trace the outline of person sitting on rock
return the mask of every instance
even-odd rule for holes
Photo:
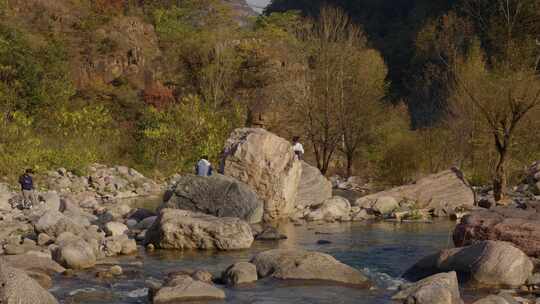
[[[303,159],[304,151],[303,145],[299,142],[300,138],[301,137],[296,136],[294,137],[293,138],[293,150],[298,160],[302,160]]]
[[[34,186],[32,174],[33,174],[33,170],[27,168],[24,174],[20,176],[19,181],[20,184],[23,197],[23,201],[22,206],[24,208],[31,209],[32,207],[37,201],[34,190]]]
[[[196,175],[201,176],[211,176],[213,172],[213,169],[211,164],[208,160],[208,157],[206,156],[202,156],[200,160],[198,162],[195,169]]]

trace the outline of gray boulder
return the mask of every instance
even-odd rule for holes
[[[56,191],[50,191],[48,192],[42,193],[39,195],[41,199],[44,203],[43,207],[47,210],[55,211],[59,211],[60,209],[61,204],[60,197]]]
[[[149,228],[153,225],[157,218],[157,216],[152,216],[144,219],[135,225],[135,229],[144,230]]]
[[[277,279],[290,280],[316,280],[358,285],[365,286],[369,285],[368,279],[361,273],[357,270],[336,260],[336,259],[327,254],[302,250],[295,250],[275,249],[260,253],[253,258],[251,262],[256,266],[259,277],[262,278],[270,276]]]
[[[39,219],[35,225],[35,229],[37,233],[45,233],[52,237],[56,237],[63,233],[68,231],[76,235],[83,234],[85,230],[83,226],[80,225],[71,219],[67,217],[63,214],[56,210],[49,210],[42,216]]]
[[[387,197],[393,197],[397,202],[406,201],[410,201],[415,202],[415,206],[420,209],[429,209],[434,211],[439,215],[454,215],[457,209],[464,207],[469,207],[474,206],[474,194],[471,188],[463,176],[462,172],[455,168],[450,169],[439,173],[427,176],[409,185],[402,186],[359,198],[354,205],[357,206],[371,206],[377,202],[380,198]],[[385,208],[380,211],[386,211]]]
[[[254,282],[258,279],[256,266],[254,264],[245,262],[240,262],[232,265],[225,270],[222,276],[222,281],[226,284],[231,286]]]
[[[138,222],[140,222],[146,219],[147,218],[156,216],[157,214],[153,211],[146,209],[142,208],[133,209],[129,216],[129,219],[132,219]]]
[[[0,263],[5,263],[11,267],[27,271],[34,271],[43,272],[48,274],[61,273],[66,269],[54,261],[50,258],[45,257],[27,253],[27,254],[8,256],[4,256],[0,258]]]
[[[203,177],[192,175],[186,175],[177,179],[170,192],[165,195],[165,201],[160,208],[168,208],[181,209],[204,213],[220,217],[238,217],[250,223],[256,223],[261,221],[263,216],[263,204],[258,198],[254,191],[250,189],[248,185],[233,178],[221,175],[214,175],[210,177]]]
[[[254,240],[251,228],[248,223],[237,218],[229,218],[231,217],[220,218],[205,214],[183,210],[171,209],[162,209],[158,218],[152,227],[146,232],[146,243],[151,243],[160,248],[167,249],[207,249],[230,250],[250,248]]]
[[[5,254],[12,255],[18,255],[23,254],[30,251],[39,251],[40,249],[37,245],[35,241],[26,238],[21,242],[15,238],[11,239],[8,243],[4,245],[4,248]]]
[[[442,273],[431,276],[415,283],[396,294],[392,299],[407,304],[462,304],[463,302],[460,296],[459,287],[456,272],[450,272],[448,273]]]
[[[257,128],[245,128],[235,130],[225,144],[221,168],[225,175],[230,176],[247,184],[255,191],[264,204],[264,219],[269,221],[287,218],[294,210],[299,184],[301,179],[302,165],[296,158],[290,142],[263,129]]]
[[[491,295],[474,302],[473,304],[520,304],[510,295],[506,294],[502,294],[500,295]]]
[[[510,242],[525,252],[528,256],[540,258],[540,209],[531,204],[526,210],[518,208],[514,208],[494,207],[488,210],[476,211],[462,218],[460,223],[455,228],[453,237],[455,245],[459,247],[469,245],[476,242],[484,240],[503,241]]]
[[[264,241],[271,241],[282,240],[287,239],[287,236],[279,232],[276,228],[270,226],[268,227],[263,227],[262,230],[258,231],[255,236],[256,241],[257,240]]]
[[[211,283],[206,282],[194,279],[194,278],[186,274],[179,274],[177,275],[172,275],[166,284],[153,293],[153,297],[152,302],[155,304],[167,304],[188,301],[196,301],[221,300],[226,298],[224,291],[216,287]]]
[[[483,241],[470,246],[444,250],[436,254],[426,257],[420,261],[405,273],[404,277],[414,280],[438,272],[456,271],[460,274],[481,285],[494,286],[506,286],[517,287],[523,285],[532,273],[534,267],[528,256],[508,242],[487,241]]]
[[[134,239],[129,239],[127,235],[123,234],[123,235],[112,236],[108,237],[102,241],[101,246],[101,253],[108,257],[110,257],[122,254],[122,255],[126,255],[133,254],[137,252],[137,247],[136,243]]]
[[[92,245],[85,241],[81,239],[77,239],[61,243],[59,247],[55,247],[52,252],[54,260],[65,267],[73,269],[85,269],[94,267],[96,263],[97,258],[96,253]]]
[[[385,216],[390,214],[399,207],[399,202],[393,197],[387,196],[383,196],[378,198],[377,198],[373,205],[372,204],[371,209],[377,214],[379,214]]]
[[[327,199],[332,198],[332,183],[323,175],[321,173],[319,169],[304,162],[302,162],[302,172],[296,198],[296,207],[302,208],[320,205]]]
[[[129,229],[128,228],[125,224],[118,222],[110,222],[105,224],[104,229],[105,233],[109,236],[117,236],[121,235],[126,234]]]
[[[3,262],[0,262],[0,303],[7,304],[58,304],[58,301],[46,290],[42,287],[35,280],[31,278],[23,271],[9,266]]]
[[[344,198],[336,196],[326,200],[316,209],[312,211],[306,216],[306,220],[311,221],[319,221],[323,220],[328,221],[337,221],[335,220],[344,221],[349,221],[351,208],[350,203]]]

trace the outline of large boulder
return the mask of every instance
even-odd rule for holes
[[[412,184],[395,188],[359,198],[354,205],[365,206],[372,206],[381,198],[386,197],[385,200],[389,197],[394,198],[397,202],[404,201],[414,201],[417,208],[434,210],[439,215],[451,215],[455,213],[456,209],[466,206],[473,206],[475,201],[474,194],[471,188],[463,177],[462,172],[455,168],[422,178]]]
[[[152,299],[152,303],[157,304],[164,304],[177,303],[187,301],[198,301],[221,300],[226,298],[224,291],[218,288],[211,283],[199,280],[187,274],[173,274],[168,279],[164,286],[155,291]]]
[[[55,211],[59,211],[60,210],[61,202],[60,197],[56,191],[50,191],[42,193],[39,195],[44,204],[44,208],[47,210]]]
[[[11,267],[27,271],[36,271],[51,274],[64,272],[66,269],[48,257],[40,256],[35,254],[25,253],[27,254],[8,256],[4,256],[0,258],[0,263],[5,263]]]
[[[235,286],[233,285],[237,285],[249,283],[257,281],[258,278],[257,273],[257,269],[255,265],[250,263],[244,262],[240,262],[232,265],[226,269],[222,275],[222,280],[225,284]]]
[[[9,266],[3,262],[0,262],[0,303],[7,304],[58,304],[58,301],[46,290],[39,285],[35,280],[31,278],[23,271]]]
[[[205,214],[183,210],[171,209],[162,209],[156,221],[146,234],[146,242],[151,243],[160,248],[169,249],[209,249],[230,250],[250,248],[254,240],[251,228],[248,223],[237,218],[220,218]]]
[[[263,216],[263,205],[253,190],[247,185],[233,178],[221,175],[214,175],[210,177],[203,177],[191,175],[185,175],[176,180],[170,191],[165,196],[165,200],[161,208],[169,208],[182,209],[209,214],[220,217],[238,217],[250,223],[256,223],[261,221]]]
[[[129,236],[125,235],[112,236],[108,237],[101,242],[102,243],[100,247],[102,249],[100,253],[108,257],[110,257],[122,254],[122,255],[126,255],[133,254],[137,252],[137,245],[135,240],[127,237]]]
[[[53,249],[53,257],[55,261],[68,268],[75,269],[84,269],[91,268],[95,266],[97,260],[96,253],[92,245],[85,241],[86,240],[79,239],[75,240],[71,240]]]
[[[459,287],[456,272],[450,272],[448,273],[441,273],[428,277],[405,288],[396,294],[392,299],[403,303],[410,304],[462,304],[463,302],[460,296]]]
[[[306,216],[306,220],[311,221],[318,221],[322,220],[329,221],[346,221],[350,220],[350,215],[351,207],[349,202],[344,198],[336,196],[326,200],[318,208],[311,212]]]
[[[483,241],[470,246],[443,250],[436,254],[424,258],[406,272],[404,276],[409,279],[415,280],[439,272],[455,271],[463,277],[483,286],[508,286],[515,287],[523,285],[532,273],[534,266],[530,259],[520,250],[510,243],[505,242]]]
[[[109,222],[105,224],[104,229],[105,233],[109,236],[117,236],[122,235],[127,233],[129,229],[128,228],[125,224],[118,222]]]
[[[399,203],[394,197],[388,196],[382,196],[378,198],[377,199],[371,207],[372,210],[377,214],[384,215],[384,216],[388,215],[398,208],[399,207]]]
[[[473,304],[519,304],[511,295],[507,294],[500,294],[498,295],[491,295],[474,302]]]
[[[142,230],[149,229],[157,219],[157,216],[150,216],[152,217],[148,217],[137,223],[134,228],[137,229]]]
[[[83,234],[85,230],[83,226],[69,218],[60,212],[56,210],[49,210],[42,216],[39,219],[35,224],[35,229],[37,233],[45,233],[50,236],[56,237],[63,233],[68,231],[76,235]]]
[[[102,196],[111,197],[117,199],[156,194],[160,191],[160,186],[150,179],[147,178],[134,169],[123,166],[118,166],[110,168],[104,165],[94,164],[89,167],[90,175],[88,179],[90,188]]]
[[[253,258],[251,262],[256,265],[258,274],[260,278],[268,277],[270,276],[277,279],[288,280],[315,280],[328,281],[347,284],[362,285],[366,286],[370,283],[365,276],[357,270],[338,261],[330,255],[323,253],[292,249],[288,250],[284,249],[275,249],[260,253]]]
[[[505,241],[510,242],[522,250],[528,255],[533,257],[540,258],[540,214],[537,209],[531,208],[525,210],[513,208],[494,207],[489,210],[480,211],[476,211],[464,217],[459,224],[455,227],[453,238],[456,246],[466,246],[478,241],[487,240]]]
[[[323,175],[321,173],[319,169],[304,162],[302,162],[302,173],[298,189],[296,200],[296,206],[302,208],[320,205],[327,199],[332,198],[332,183]]]
[[[264,219],[270,221],[288,217],[294,210],[296,200],[302,172],[301,162],[297,160],[291,145],[288,141],[260,128],[245,128],[235,130],[225,144],[221,168],[225,175],[233,177],[249,185],[263,202],[264,206]]]

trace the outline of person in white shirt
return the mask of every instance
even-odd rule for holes
[[[213,172],[213,169],[211,164],[208,160],[208,158],[207,156],[203,156],[198,162],[196,166],[196,175],[201,176],[211,176]]]
[[[293,137],[293,150],[298,160],[302,160],[303,159],[304,151],[303,145],[299,142],[300,138],[298,136],[294,136],[296,137]]]

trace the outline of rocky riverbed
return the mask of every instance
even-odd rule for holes
[[[84,177],[60,168],[37,177],[45,186],[38,191],[39,202],[31,209],[20,209],[20,195],[12,186],[1,184],[0,192],[0,302],[10,304],[99,303],[176,303],[190,301],[218,301],[232,303],[358,303],[386,303],[390,301],[421,304],[500,303],[536,303],[540,285],[538,263],[538,209],[534,192],[501,206],[494,203],[485,207],[478,206],[473,190],[456,167],[425,177],[412,184],[372,194],[352,179],[332,183],[311,166],[295,158],[290,143],[262,129],[240,129],[233,133],[225,146],[220,174],[209,177],[177,174],[162,184],[147,178],[130,167],[93,165]],[[536,170],[527,184],[536,182]],[[450,218],[460,220],[457,225]]]
[[[218,286],[228,296],[225,300],[214,303],[388,303],[404,280],[399,277],[407,268],[426,255],[448,246],[449,234],[453,229],[454,223],[450,221],[438,221],[434,224],[418,223],[409,223],[403,224],[386,222],[372,223],[337,223],[320,225],[315,223],[302,226],[291,224],[281,224],[278,229],[282,234],[288,235],[288,239],[279,241],[255,241],[251,249],[247,250],[222,252],[179,251],[157,250],[151,253],[141,249],[138,256],[121,257],[99,266],[93,271],[78,272],[72,277],[57,275],[54,281],[53,294],[66,303],[146,303],[146,281],[152,278],[160,280],[172,271],[204,269],[212,273],[215,278],[219,278],[224,270],[234,263],[250,261],[258,253],[273,249],[301,249],[326,253],[345,264],[357,269],[373,282],[373,289],[352,288],[336,284],[321,283],[315,284],[292,283],[270,278],[262,279],[254,283],[234,287]],[[125,270],[123,275],[106,279],[97,278],[95,274],[117,264]],[[465,291],[465,296],[470,297],[471,292]]]

